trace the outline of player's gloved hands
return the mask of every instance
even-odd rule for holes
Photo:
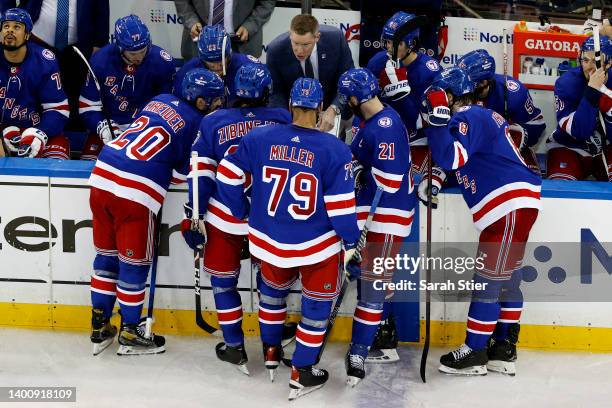
[[[446,179],[446,174],[441,168],[437,166],[432,166],[432,186],[431,190],[432,196],[432,203],[431,205],[432,209],[436,209],[438,204],[438,200],[437,195],[441,189],[442,185]],[[428,174],[424,174],[418,186],[417,195],[419,199],[423,204],[428,205],[428,199],[429,179]]]
[[[586,145],[587,143],[588,152],[593,156],[599,155],[602,151],[603,147],[602,146],[602,138],[599,132],[595,132],[595,134],[588,139],[587,138]]]
[[[364,168],[359,161],[353,160],[351,163],[354,182],[354,187],[356,194],[365,186],[366,181]]]
[[[21,135],[19,143],[18,157],[26,157],[33,158],[37,156],[40,152],[46,145],[48,138],[45,132],[39,129],[31,127],[24,130]]]
[[[610,118],[612,115],[612,98],[605,94],[602,94],[600,97],[599,104],[599,108],[600,112],[606,116],[606,118]]]
[[[423,104],[425,104],[427,114],[428,114],[427,120],[430,125],[435,126],[446,126],[450,120],[450,112],[449,104],[446,92],[443,89],[435,87],[429,87],[425,92]]]
[[[356,248],[358,243],[353,243],[349,244],[345,243],[344,246],[344,269],[347,274],[350,281],[352,281],[359,278],[361,274],[361,264],[362,260],[360,252]]]
[[[5,148],[11,156],[17,156],[19,149],[19,144],[21,137],[21,131],[19,127],[13,126],[7,126],[2,132],[3,141]]]
[[[96,130],[97,133],[104,144],[108,144],[115,139],[122,133],[117,123],[110,119],[111,128],[109,130],[109,125],[107,120],[101,120],[98,124]]]
[[[181,232],[186,243],[191,249],[196,250],[203,247],[206,242],[207,238],[206,234],[205,223],[203,219],[193,220],[192,217],[193,211],[189,204],[185,202],[184,209],[185,217],[180,224]]]
[[[513,141],[515,146],[520,150],[525,146],[528,139],[527,136],[527,131],[523,127],[518,124],[510,124],[508,127],[510,135]]]
[[[407,72],[406,67],[402,67],[396,68],[395,65],[391,59],[389,59],[386,64],[385,69],[380,73],[379,83],[382,90],[381,96],[392,101],[397,101],[403,98],[409,94],[411,90],[407,77]]]

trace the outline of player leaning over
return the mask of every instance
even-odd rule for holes
[[[520,151],[524,161],[531,170],[539,174],[540,169],[533,149],[537,144],[545,129],[546,125],[540,109],[535,106],[527,88],[519,81],[514,78],[495,73],[495,60],[485,49],[478,49],[465,54],[456,64],[466,70],[471,79],[476,84],[475,94],[477,101],[485,107],[493,110],[503,116],[508,121],[511,135]]]
[[[206,219],[206,224],[197,229],[191,226],[192,210],[192,177],[188,178],[190,189],[190,200],[185,206],[185,218],[181,225],[181,230],[189,246],[194,250],[205,244],[204,257],[204,268],[210,275],[219,325],[223,331],[224,341],[216,346],[217,355],[220,359],[236,365],[247,374],[246,362],[248,361],[244,345],[244,335],[242,329],[242,319],[243,315],[241,297],[237,290],[241,255],[247,244],[248,226],[246,220],[235,218],[228,207],[221,202],[215,188],[215,177],[218,163],[228,154],[236,150],[242,137],[255,127],[281,123],[286,124],[291,122],[290,113],[285,109],[267,107],[268,99],[271,92],[272,80],[267,67],[262,64],[246,64],[237,71],[235,82],[237,99],[233,108],[219,110],[205,117],[200,124],[199,135],[191,150],[198,152],[198,170],[202,176],[198,177],[199,189],[199,213],[202,220]]]
[[[114,44],[106,45],[91,57],[90,63],[102,90],[97,90],[94,80],[88,75],[79,99],[79,113],[91,133],[83,148],[81,159],[95,160],[103,145],[110,142],[129,126],[136,116],[139,110],[156,95],[171,92],[175,71],[174,61],[167,51],[151,43],[150,33],[146,25],[134,14],[116,20],[114,32]],[[106,118],[110,119],[112,129],[110,129]]]
[[[222,81],[216,74],[204,69],[196,69],[187,74],[178,93],[158,95],[145,105],[137,118],[121,136],[103,147],[89,180],[91,186],[90,203],[93,215],[93,237],[97,254],[93,265],[94,273],[91,278],[92,322],[91,340],[94,345],[94,354],[99,353],[111,343],[117,329],[109,324],[116,298],[118,299],[122,318],[118,354],[148,354],[164,352],[165,339],[161,336],[145,337],[143,325],[139,325],[145,296],[145,286],[154,251],[156,218],[163,204],[168,187],[172,183],[185,181],[189,166],[189,156],[199,123],[204,115],[222,104],[224,89]]]
[[[0,98],[2,102],[0,120],[4,145],[8,154],[12,156],[66,159],[70,159],[70,148],[68,139],[62,134],[69,115],[68,102],[62,86],[57,59],[53,52],[29,41],[33,26],[30,15],[24,10],[19,8],[13,8],[6,11],[0,20],[2,27],[2,52],[0,52]]]
[[[233,106],[233,102],[237,99],[235,84],[236,73],[241,66],[248,63],[260,63],[257,59],[251,56],[231,51],[231,41],[222,25],[204,26],[198,40],[198,56],[193,58],[189,61],[177,72],[174,84],[175,87],[180,84],[185,73],[192,69],[200,67],[206,68],[218,74],[223,80],[227,89],[227,102],[228,106]]]
[[[272,376],[281,359],[281,336],[287,310],[286,301],[290,289],[300,274],[302,286],[301,319],[297,331],[295,352],[293,356],[289,399],[291,400],[321,387],[328,380],[328,372],[314,367],[324,338],[333,300],[338,294],[343,247],[348,250],[346,259],[350,259],[359,238],[350,151],[342,141],[316,129],[317,116],[322,110],[323,91],[317,79],[301,78],[294,83],[290,95],[290,108],[293,120],[292,124],[259,127],[254,129],[242,139],[236,152],[223,159],[217,170],[218,194],[234,216],[241,219],[249,215],[249,246],[251,254],[261,260],[259,317],[265,364]],[[252,176],[250,213],[244,199],[244,187],[247,172]]]
[[[352,142],[351,147],[353,155],[357,162],[354,166],[357,192],[357,210],[360,227],[364,224],[377,188],[383,188],[383,193],[371,223],[367,237],[368,247],[363,251],[364,267],[358,282],[358,301],[354,315],[351,345],[346,357],[346,367],[349,384],[355,386],[365,375],[364,361],[373,342],[382,316],[386,291],[375,289],[374,281],[391,282],[393,270],[386,270],[383,275],[373,273],[374,258],[394,257],[400,249],[402,239],[410,234],[414,213],[416,197],[413,193],[413,186],[408,135],[400,117],[394,109],[381,103],[377,96],[379,90],[376,79],[368,69],[359,68],[347,70],[340,78],[338,84],[338,91],[342,102],[350,107],[355,115],[363,121],[363,125]]]
[[[582,44],[580,54],[580,66],[571,69],[556,80],[554,92],[556,115],[558,123],[557,128],[548,141],[547,175],[548,179],[569,180],[583,180],[592,175],[600,181],[612,181],[612,98],[599,90],[603,85],[612,89],[612,81],[609,76],[612,54],[612,42],[609,37],[601,35],[600,40],[603,68],[596,69],[593,37],[587,38]],[[607,137],[607,150],[602,157],[602,140]],[[606,159],[605,167],[602,158]]]
[[[485,375],[488,369],[514,375],[519,324],[524,299],[519,286],[521,279],[520,269],[527,239],[540,209],[541,177],[528,169],[510,135],[508,124],[499,113],[476,104],[475,85],[465,70],[455,67],[445,70],[436,78],[424,101],[430,126],[425,129],[435,162],[448,170],[454,170],[465,201],[470,209],[475,227],[480,232],[478,256],[484,258],[484,269],[476,269],[474,281],[487,284],[483,290],[474,290],[468,314],[466,341],[460,348],[441,357],[440,372],[463,375]]]

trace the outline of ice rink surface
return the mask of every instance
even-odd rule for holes
[[[324,387],[291,403],[287,402],[289,369],[283,366],[278,369],[276,382],[271,383],[263,366],[260,345],[257,338],[248,338],[250,378],[218,361],[214,354],[214,345],[220,340],[210,337],[167,336],[167,352],[161,355],[120,357],[116,355],[117,342],[97,357],[91,356],[91,346],[87,333],[0,328],[0,386],[73,386],[77,388],[77,403],[54,404],[6,403],[0,406],[35,407],[71,406],[86,407],[154,407],[275,408],[280,406],[303,407],[437,407],[485,408],[612,407],[612,354],[571,353],[519,350],[518,374],[513,378],[490,372],[486,377],[450,377],[437,373],[438,358],[446,349],[433,348],[430,352],[427,385],[421,382],[418,372],[421,347],[401,346],[401,363],[387,365],[367,365],[367,378],[354,389],[345,387],[344,355],[347,344],[333,343],[328,346],[320,366],[330,371],[330,379]]]

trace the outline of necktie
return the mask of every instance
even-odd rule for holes
[[[213,26],[214,25],[219,24],[223,24],[224,16],[224,12],[225,0],[214,0],[212,19],[211,21]]]
[[[68,44],[68,33],[69,11],[69,0],[57,0],[57,15],[56,22],[55,43],[55,47],[59,50],[64,49]]]
[[[315,78],[314,73],[311,61],[310,62],[310,57],[308,57],[305,62],[305,77],[310,78]]]

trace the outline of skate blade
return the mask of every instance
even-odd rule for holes
[[[231,364],[235,366],[238,371],[245,375],[250,376],[250,373],[246,364],[241,364],[243,365],[237,364]]]
[[[93,355],[95,356],[101,353],[113,343],[114,337],[105,340],[99,343],[92,343],[93,347]]]
[[[268,372],[269,370],[270,381],[273,382],[274,382],[275,376],[275,369],[269,369]]]
[[[136,355],[160,354],[165,352],[165,346],[162,346],[154,348],[143,348],[132,346],[120,345],[117,351],[117,355],[123,356]]]
[[[377,350],[371,350],[368,355],[365,361],[366,363],[377,364],[381,364],[394,363],[400,360],[399,354],[398,354],[396,349],[381,349]]]
[[[455,369],[444,365],[440,365],[439,371],[445,374],[451,375],[464,376],[483,376],[487,374],[487,369],[486,365],[476,366],[471,367],[463,369]]]
[[[294,400],[310,393],[322,387],[323,387],[324,384],[323,384],[315,386],[296,389],[292,388],[290,391],[288,399],[289,401],[293,401]]]
[[[361,383],[362,378],[352,376],[348,376],[346,382],[347,386],[349,386],[352,388],[354,388],[360,381]]]
[[[487,362],[487,368],[488,370],[510,376],[516,376],[516,367],[514,362],[508,362],[496,360]]]

